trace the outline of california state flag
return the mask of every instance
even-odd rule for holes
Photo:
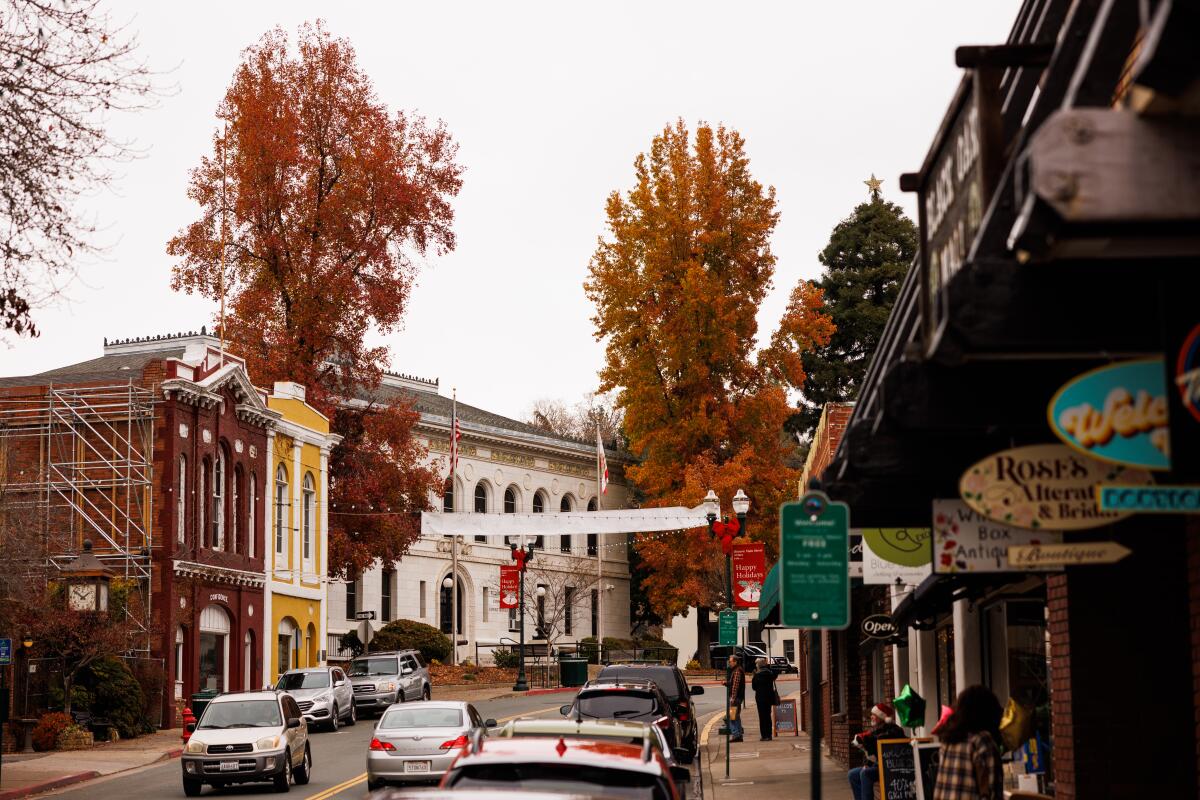
[[[606,495],[607,485],[609,480],[609,476],[604,449],[601,437],[599,424],[597,422],[596,429],[598,468],[598,474],[600,493]]]

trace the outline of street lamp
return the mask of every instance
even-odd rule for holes
[[[525,653],[525,623],[526,609],[524,605],[524,588],[526,567],[533,560],[534,543],[525,544],[525,538],[523,534],[521,538],[522,543],[519,548],[515,543],[510,545],[513,560],[517,563],[519,574],[519,598],[518,602],[519,616],[519,656],[518,675],[512,691],[528,691],[529,688],[524,669]],[[538,587],[539,595],[544,595],[544,587]]]

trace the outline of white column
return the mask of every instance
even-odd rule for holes
[[[954,649],[955,669],[955,686],[951,688],[956,697],[966,687],[982,683],[981,664],[981,648],[980,644],[981,628],[978,609],[973,608],[969,600],[963,599],[953,602]]]
[[[912,672],[909,683],[926,701],[925,732],[930,731],[940,717],[940,709],[937,702],[936,631],[925,631],[909,630],[910,668]]]
[[[273,492],[274,482],[273,466],[275,431],[270,429],[267,433],[264,468],[261,476],[258,501],[264,505],[263,524],[257,535],[262,535],[264,568],[265,572],[262,630],[262,662],[263,682],[272,675],[271,656],[276,628],[273,622],[273,594],[275,559],[273,535],[274,496]]]
[[[291,496],[292,513],[290,531],[293,569],[291,575],[293,585],[299,586],[304,567],[302,556],[303,495],[302,490],[303,483],[301,457],[303,443],[298,437],[293,437],[292,441],[293,461],[293,468],[289,487]]]
[[[321,501],[317,536],[319,560],[315,570],[319,577],[320,604],[319,609],[319,636],[318,653],[327,649],[328,595],[328,521],[329,496],[328,479],[328,462],[330,450],[328,445],[321,447],[319,487]]]

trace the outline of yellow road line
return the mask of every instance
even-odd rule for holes
[[[306,800],[325,800],[366,781],[367,772],[359,775],[304,799]],[[501,724],[521,717],[536,716],[558,710],[560,706],[555,706],[505,717],[496,721]]]

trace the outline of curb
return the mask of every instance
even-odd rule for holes
[[[561,687],[557,688],[532,689],[522,693],[513,693],[516,694],[520,694],[524,696],[532,696],[577,691],[580,687]]]
[[[21,787],[0,791],[0,800],[13,800],[91,780],[101,776],[98,771],[89,771],[64,776]]]

